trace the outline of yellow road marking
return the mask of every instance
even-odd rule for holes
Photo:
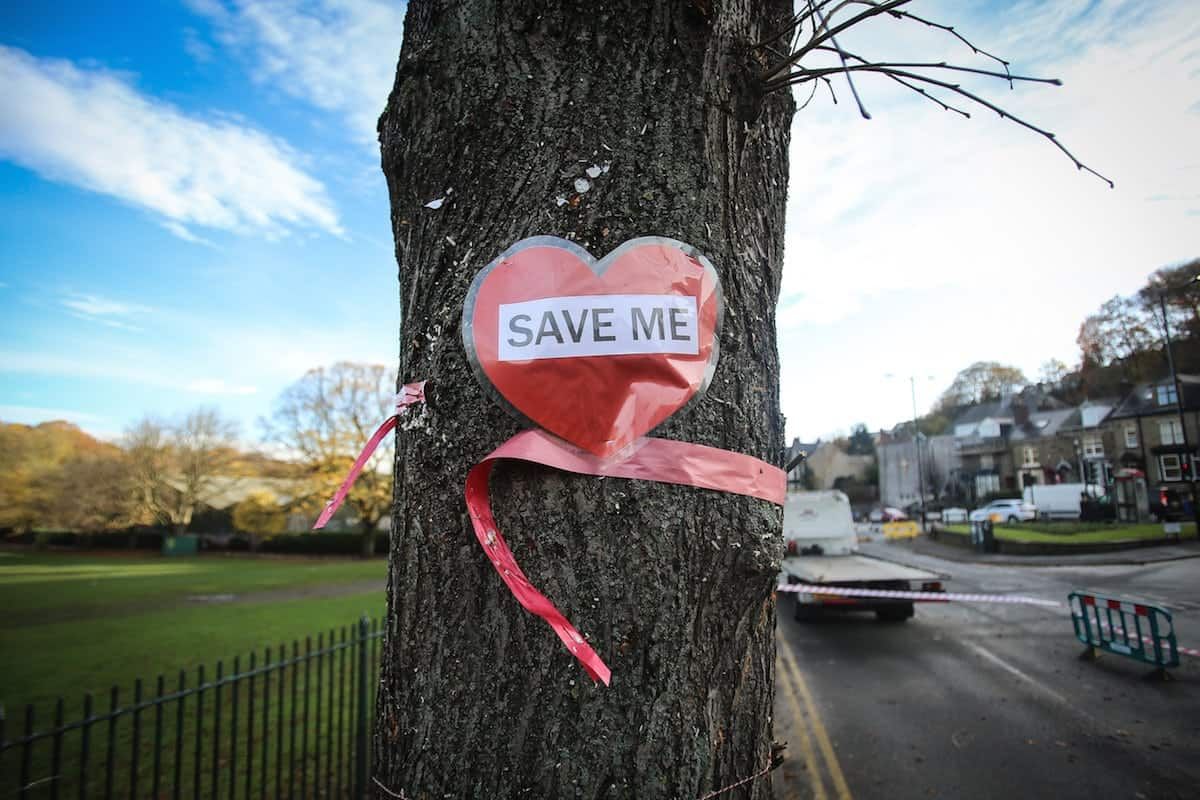
[[[782,674],[778,675],[777,685],[782,687],[792,713],[793,726],[799,735],[801,753],[813,792],[814,800],[828,800],[822,780],[820,766],[808,732],[804,713],[785,664]],[[777,640],[777,649],[784,652],[783,658],[787,658],[786,652],[788,644],[781,640]]]
[[[827,732],[805,680],[788,645],[783,642],[783,658],[786,668],[790,672],[807,710],[806,718],[811,726],[834,786],[838,800],[852,800],[852,796]]]

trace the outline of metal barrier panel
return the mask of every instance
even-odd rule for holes
[[[1110,598],[1093,593],[1076,591],[1070,593],[1068,600],[1076,638],[1087,646],[1129,657],[1162,669],[1179,666],[1179,654],[1170,611],[1151,604]]]

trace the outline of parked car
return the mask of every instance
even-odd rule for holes
[[[1009,523],[1035,520],[1037,515],[1037,507],[1020,499],[997,499],[981,508],[972,511],[969,516],[970,521],[976,521],[991,520]]]
[[[968,512],[966,508],[953,507],[943,509],[942,514],[942,522],[947,524],[962,523],[968,521]]]
[[[871,511],[869,515],[869,521],[875,523],[897,521],[903,521],[910,518],[901,510],[894,507],[883,507]]]

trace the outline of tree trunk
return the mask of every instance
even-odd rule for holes
[[[396,82],[380,124],[383,167],[390,193],[402,305],[400,382],[428,379],[427,403],[398,435],[387,620],[377,709],[374,778],[410,798],[607,797],[692,798],[750,776],[766,766],[771,745],[775,604],[771,593],[782,553],[780,509],[761,500],[665,484],[578,476],[511,462],[500,463],[492,479],[492,503],[500,528],[529,577],[589,639],[614,673],[611,688],[594,685],[545,624],[521,609],[477,546],[461,491],[469,469],[520,426],[485,395],[471,373],[458,332],[465,293],[476,272],[516,240],[543,233],[574,240],[598,258],[638,235],[663,235],[691,243],[712,260],[722,280],[726,309],[717,372],[705,397],[655,431],[655,435],[737,451],[776,463],[783,447],[774,316],[781,273],[791,96],[759,96],[754,78],[763,66],[750,46],[783,24],[792,4],[781,0],[571,3],[411,1]],[[588,166],[612,164],[582,195],[573,188]],[[726,796],[768,798],[765,777]]]

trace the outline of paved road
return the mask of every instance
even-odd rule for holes
[[[788,741],[788,762],[773,774],[778,798],[971,798],[1146,798],[1200,798],[1200,659],[1185,656],[1170,683],[1147,680],[1149,667],[1109,654],[1096,663],[1082,662],[1066,611],[1011,605],[924,604],[907,624],[883,624],[866,614],[846,615],[813,624],[792,621],[791,598],[780,597],[775,738]],[[914,552],[898,544],[866,544],[867,551],[952,575],[949,590],[1018,593],[1063,600],[1071,589],[1084,587],[1161,602],[1174,612],[1179,644],[1200,649],[1200,558],[1144,565],[1032,567],[954,563]]]

